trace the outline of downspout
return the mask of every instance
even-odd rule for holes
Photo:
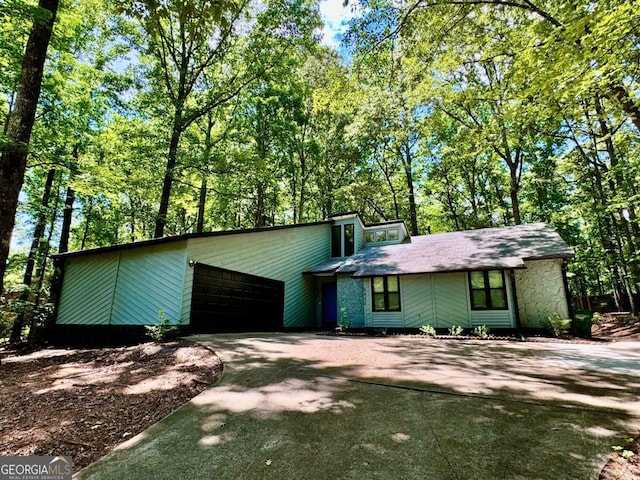
[[[510,275],[511,287],[513,298],[513,305],[515,313],[516,327],[519,330],[521,327],[520,317],[519,310],[517,295],[515,277],[515,273],[513,269],[509,270]]]
[[[568,284],[567,271],[568,263],[566,258],[562,258],[562,272],[563,284],[565,292],[565,296],[567,304],[568,317],[573,320],[574,312],[572,306],[570,289]]]

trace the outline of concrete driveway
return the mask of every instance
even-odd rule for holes
[[[80,479],[212,479],[579,479],[596,478],[611,447],[638,433],[640,422],[640,342],[593,344],[439,341],[415,337],[333,337],[310,334],[248,334],[191,337],[217,351],[226,368],[220,381],[164,420],[119,447],[117,451],[79,472]]]

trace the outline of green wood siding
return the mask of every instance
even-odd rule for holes
[[[285,282],[285,298],[284,327],[307,327],[316,326],[314,282],[310,275],[302,275],[302,271],[330,258],[330,223],[296,228],[263,231],[246,234],[234,234],[205,238],[189,239],[187,246],[187,258],[209,265],[273,279]],[[193,272],[193,268],[187,268],[182,298],[183,304],[183,318],[189,318]]]
[[[364,231],[364,226],[360,220],[357,217],[355,221],[356,243],[355,241],[356,247],[356,253],[363,249],[365,245]]]
[[[418,328],[423,325],[429,324],[435,327],[435,305],[433,297],[432,279],[432,275],[413,275],[409,276],[401,277],[401,292],[403,305],[404,319],[404,326],[408,328]]]
[[[180,318],[183,284],[186,266],[186,241],[167,245],[159,245],[71,258],[66,261],[63,289],[57,319],[57,324],[96,325],[144,325],[153,324],[158,321],[158,311],[163,310],[168,318],[177,323]]]
[[[449,273],[447,274],[439,274],[433,275],[433,287],[436,309],[436,327],[440,328],[444,328],[455,325],[466,327],[470,327],[469,303],[466,273]]]
[[[471,311],[471,321],[473,326],[485,325],[492,328],[511,328],[513,327],[511,310],[506,311]]]
[[[457,325],[467,328],[478,325],[485,325],[495,328],[501,327],[510,328],[515,326],[515,314],[513,310],[513,297],[508,272],[505,274],[509,310],[492,311],[471,311],[470,304],[467,273],[407,275],[400,277],[401,301],[401,312],[372,312],[370,289],[370,279],[366,279],[364,300],[365,308],[365,327],[393,327],[416,328],[428,324],[438,328],[446,328]]]
[[[114,325],[149,325],[157,322],[159,311],[163,310],[166,317],[176,324],[181,318],[183,284],[187,262],[184,241],[179,244],[153,246],[142,249],[122,250],[110,323]]]
[[[56,323],[61,324],[94,325],[107,325],[110,319],[111,307],[116,281],[118,266],[119,252],[113,252],[99,255],[66,259],[64,281],[59,304]]]

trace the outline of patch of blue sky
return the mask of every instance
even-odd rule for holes
[[[322,32],[322,44],[335,50],[346,61],[349,55],[343,43],[343,39],[345,34],[349,28],[349,22],[358,15],[357,6],[357,2],[351,2],[346,7],[343,0],[320,0],[320,12],[324,25]]]

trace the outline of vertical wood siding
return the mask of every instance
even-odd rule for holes
[[[464,327],[469,327],[470,323],[468,290],[466,278],[466,274],[462,273],[449,273],[445,274],[437,274],[433,275],[433,286],[436,309],[436,325],[439,329],[457,325]]]
[[[245,234],[235,234],[205,238],[189,239],[187,246],[187,258],[209,265],[268,278],[285,282],[285,294],[284,327],[307,327],[316,326],[314,282],[312,276],[302,275],[302,271],[330,258],[330,223],[296,228],[290,228]],[[185,319],[189,316],[187,305],[190,305],[193,273],[192,269],[188,268],[186,273],[182,298],[183,305],[182,314]]]
[[[99,255],[66,259],[64,280],[57,315],[57,324],[95,325],[108,325],[110,317],[111,307],[117,276],[119,252],[112,252]]]
[[[404,326],[408,328],[418,328],[423,325],[429,324],[435,327],[435,305],[433,297],[432,280],[432,275],[414,275],[401,277],[401,284],[402,306],[404,314]]]
[[[111,325],[147,325],[157,323],[159,311],[164,311],[166,317],[176,324],[181,318],[183,282],[187,265],[185,241],[178,244],[160,245],[122,251],[111,315]]]

